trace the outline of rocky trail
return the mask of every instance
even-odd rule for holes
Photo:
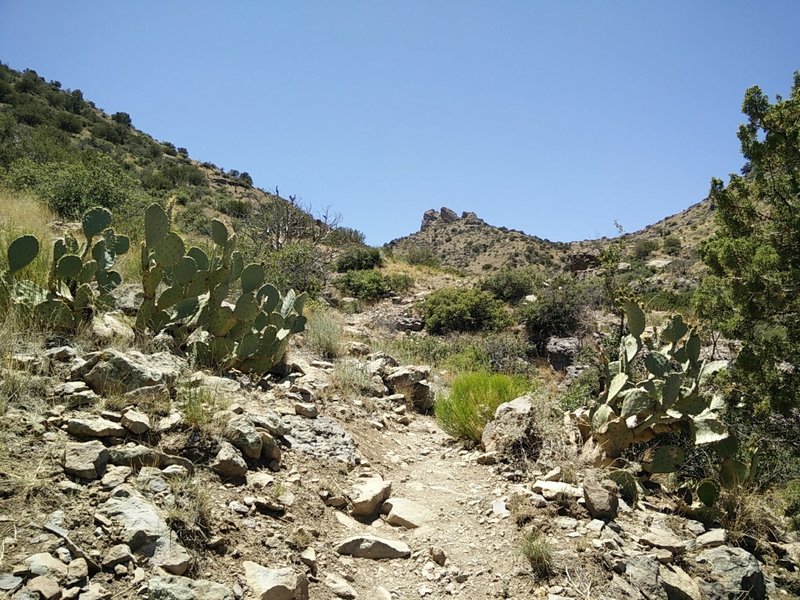
[[[679,516],[670,498],[656,493],[629,505],[618,488],[580,460],[581,434],[573,416],[543,412],[541,398],[524,397],[502,406],[480,445],[469,447],[445,434],[430,413],[437,374],[425,365],[400,365],[391,357],[370,347],[362,333],[377,322],[392,328],[415,328],[408,303],[386,302],[348,320],[350,364],[368,376],[358,392],[345,392],[337,382],[336,366],[295,347],[288,376],[255,382],[244,376],[221,377],[193,369],[186,360],[154,348],[142,353],[123,343],[91,353],[54,338],[41,347],[22,348],[3,372],[4,390],[18,389],[4,418],[0,490],[0,595],[18,600],[141,598],[147,600],[285,600],[355,598],[384,600],[518,598],[698,599],[796,597],[800,544],[784,536],[749,550],[730,544],[727,532]],[[521,551],[526,539],[546,545],[547,563],[537,564]],[[107,317],[105,324],[127,339],[125,317]]]

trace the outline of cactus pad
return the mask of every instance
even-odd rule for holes
[[[32,235],[26,235],[15,239],[9,246],[7,252],[7,257],[10,273],[14,274],[27,266],[35,259],[39,252],[40,247],[38,239]]]

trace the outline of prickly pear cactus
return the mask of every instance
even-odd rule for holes
[[[96,207],[87,211],[83,217],[82,230],[84,240],[81,244],[74,236],[68,233],[54,243],[52,261],[47,289],[43,289],[29,281],[14,281],[14,275],[35,259],[39,252],[40,244],[34,236],[24,236],[13,241],[7,250],[9,271],[0,275],[0,303],[14,302],[30,308],[37,317],[49,325],[60,330],[74,330],[81,322],[89,320],[97,308],[111,304],[110,292],[120,284],[121,280],[119,273],[113,270],[117,257],[127,252],[130,240],[125,236],[117,235],[111,227],[112,215],[107,209]]]
[[[696,445],[721,445],[730,435],[721,417],[725,403],[720,397],[704,394],[703,385],[712,374],[727,367],[727,361],[707,361],[700,358],[701,345],[699,335],[678,316],[672,317],[651,335],[645,335],[645,315],[637,303],[629,301],[622,304],[628,322],[628,333],[621,341],[618,359],[606,363],[607,386],[591,414],[592,436],[603,451],[604,460],[616,458],[632,444],[649,440],[659,434],[675,431],[689,423]],[[652,473],[674,472],[684,462],[683,450],[673,446],[658,447],[644,469]]]
[[[218,220],[212,221],[212,239],[214,243],[211,255],[196,246],[186,250],[183,240],[170,229],[169,217],[162,207],[152,204],[145,213],[145,237],[141,247],[142,278],[144,297],[137,319],[136,328],[140,334],[168,331],[204,364],[222,369],[236,368],[246,372],[265,373],[280,363],[284,359],[291,334],[303,331],[306,320],[302,314],[306,294],[297,295],[291,290],[283,297],[274,286],[265,283],[264,268],[256,264],[245,265],[240,253],[236,251],[237,236]],[[241,293],[232,303],[228,302],[231,292],[241,288]],[[189,342],[189,337],[198,330],[203,334]]]

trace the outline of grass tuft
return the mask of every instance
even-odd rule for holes
[[[537,531],[530,531],[523,536],[520,551],[529,563],[534,574],[538,577],[545,577],[552,573],[554,561],[553,556],[553,548],[550,542]]]
[[[444,430],[455,437],[479,441],[485,426],[493,417],[498,405],[514,399],[531,390],[532,383],[523,377],[477,372],[462,374],[453,381],[450,395],[438,399],[434,408],[437,419]]]
[[[329,359],[336,358],[342,354],[342,323],[337,313],[327,307],[320,305],[315,307],[310,312],[304,334],[304,340],[312,350],[324,358]]]

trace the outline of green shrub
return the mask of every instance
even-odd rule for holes
[[[251,203],[245,200],[231,197],[227,197],[218,201],[217,205],[217,209],[224,214],[228,215],[235,218],[246,218],[250,213],[252,207]]]
[[[657,240],[641,238],[634,243],[633,252],[634,257],[642,260],[650,256],[652,252],[658,249],[659,244]]]
[[[406,291],[412,288],[414,284],[414,280],[410,275],[403,273],[394,273],[385,276],[391,290],[398,293]]]
[[[666,254],[674,256],[680,253],[682,245],[680,239],[674,235],[670,235],[663,240],[663,249]]]
[[[572,278],[556,278],[549,286],[540,288],[537,292],[537,297],[536,301],[522,305],[517,311],[517,319],[524,324],[529,341],[539,355],[543,355],[548,338],[555,336],[567,336],[579,334],[583,328],[584,315],[589,299],[586,289]]]
[[[377,248],[373,248],[361,246],[352,246],[343,252],[336,261],[336,270],[340,273],[344,273],[349,271],[373,269],[382,265],[382,260],[380,252]]]
[[[491,292],[495,297],[506,302],[513,304],[520,302],[524,297],[532,293],[535,285],[535,274],[529,269],[505,269],[483,278],[478,285],[481,289]]]
[[[449,396],[437,398],[434,409],[436,418],[444,430],[454,437],[479,441],[485,426],[493,417],[498,405],[516,399],[530,389],[530,383],[522,377],[482,372],[463,373],[453,381]]]
[[[371,301],[379,299],[389,294],[392,290],[390,284],[387,280],[380,272],[373,270],[354,270],[345,272],[336,282],[336,286],[342,293],[359,299]]]
[[[328,270],[324,256],[319,249],[309,242],[298,242],[284,245],[278,250],[271,252],[265,256],[263,262],[266,274],[266,280],[271,282],[284,294],[289,288],[300,292],[304,291],[313,296],[319,293],[327,282]]]
[[[600,374],[596,368],[592,367],[585,370],[569,384],[566,391],[559,398],[559,404],[564,411],[571,411],[581,407],[587,406],[593,402],[600,390]]]
[[[509,324],[510,320],[501,302],[497,300],[488,292],[472,288],[468,289],[454,288],[441,288],[426,298],[422,305],[426,329],[432,333],[494,331],[502,329]]]
[[[441,263],[440,259],[435,255],[432,249],[424,246],[417,246],[415,247],[409,248],[402,253],[401,259],[407,263],[413,265],[424,266],[438,268]]]
[[[363,245],[365,242],[365,234],[356,229],[347,227],[335,227],[328,235],[325,239],[326,245],[333,247],[343,247],[353,245]]]

